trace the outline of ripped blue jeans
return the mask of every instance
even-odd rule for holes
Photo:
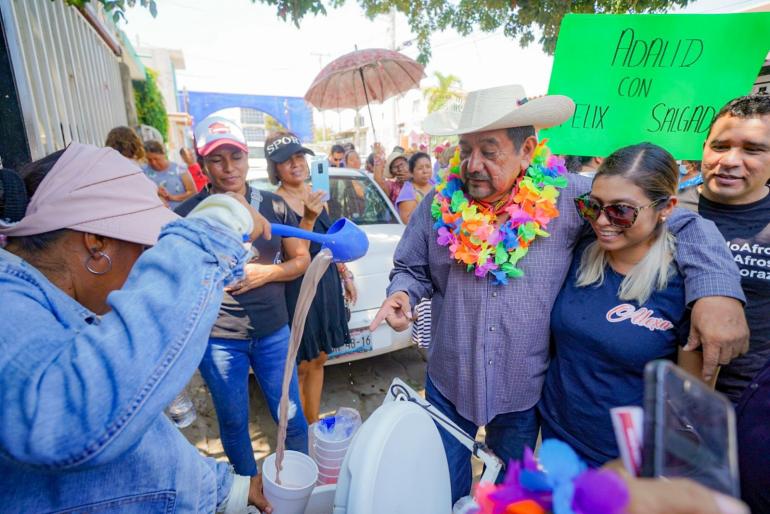
[[[287,325],[267,336],[246,340],[210,338],[205,354],[199,366],[200,371],[211,392],[218,419],[221,439],[226,455],[238,474],[252,477],[258,473],[249,433],[249,419],[248,372],[251,367],[265,397],[271,415],[276,422],[280,399],[282,382],[290,331]],[[289,420],[287,429],[286,448],[308,454],[308,426],[301,408],[297,373],[295,364],[289,391],[290,400],[296,407],[295,415]]]

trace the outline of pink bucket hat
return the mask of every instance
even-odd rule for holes
[[[145,245],[154,245],[163,226],[180,217],[163,205],[157,194],[156,187],[143,173],[138,166],[111,148],[99,148],[89,145],[72,143],[60,157],[40,184],[27,207],[25,216],[17,223],[7,224],[0,221],[0,233],[10,237],[35,235],[65,228]]]

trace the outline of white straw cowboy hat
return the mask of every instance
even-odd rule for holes
[[[521,85],[508,85],[469,92],[461,109],[451,109],[432,114],[425,118],[422,125],[424,132],[434,136],[457,135],[483,131],[525,126],[533,126],[537,129],[550,127],[558,125],[569,119],[574,114],[575,104],[571,98],[561,95],[551,95],[528,99]]]
[[[383,173],[386,178],[394,178],[394,176],[390,169],[392,164],[398,159],[403,158],[408,164],[408,159],[404,153],[405,152],[395,151],[388,156]]]

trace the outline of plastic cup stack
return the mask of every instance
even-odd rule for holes
[[[312,442],[311,453],[319,469],[317,485],[336,484],[345,455],[353,438],[355,432],[361,424],[360,414],[353,408],[340,408],[333,416],[329,416],[312,425]]]

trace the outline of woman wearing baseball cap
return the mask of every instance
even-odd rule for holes
[[[223,447],[229,460],[238,474],[259,477],[249,431],[248,373],[251,368],[264,394],[271,416],[277,421],[285,361],[289,342],[289,317],[285,300],[285,284],[303,274],[310,262],[307,242],[294,238],[276,237],[268,241],[258,240],[253,243],[254,256],[244,267],[244,278],[226,287],[222,306],[211,331],[208,344],[199,368],[210,390],[217,415]],[[210,180],[209,186],[179,206],[175,212],[185,216],[213,194],[230,192],[247,201],[271,223],[296,225],[310,230],[322,206],[321,195],[314,195],[314,210],[306,210],[302,223],[279,195],[251,188],[246,181],[248,169],[248,148],[240,127],[226,118],[212,116],[201,121],[195,128],[196,146]],[[302,412],[295,367],[290,387],[290,399],[294,406],[288,423],[286,443],[287,449],[308,453],[307,424]]]
[[[255,239],[270,228],[262,216],[232,196],[214,195],[183,221],[162,205],[153,185],[136,165],[112,149],[74,144],[16,172],[0,169],[0,240],[0,289],[3,299],[0,322],[0,474],[6,487],[0,487],[0,505],[15,512],[68,512],[94,509],[113,512],[244,512],[247,500],[263,503],[258,481],[235,476],[226,464],[202,457],[163,414],[163,409],[187,384],[205,351],[210,327],[219,308],[222,287],[240,274],[246,255],[242,241]]]
[[[297,358],[302,406],[308,423],[318,421],[324,377],[324,365],[330,352],[350,342],[345,305],[341,283],[345,283],[345,294],[351,302],[355,302],[356,292],[352,274],[342,264],[328,268],[319,282],[315,296],[309,309]],[[302,145],[296,135],[288,132],[277,132],[269,135],[265,142],[268,174],[271,183],[279,186],[276,191],[287,203],[294,213],[305,221],[308,205],[313,207],[316,195],[321,199],[326,192],[312,192],[307,182],[309,172],[306,155],[314,153]],[[299,298],[301,279],[297,278],[286,285],[286,299],[291,320],[294,315]],[[329,229],[333,222],[325,207],[308,229],[324,235]],[[315,243],[309,246],[312,258],[321,250],[321,246]]]

